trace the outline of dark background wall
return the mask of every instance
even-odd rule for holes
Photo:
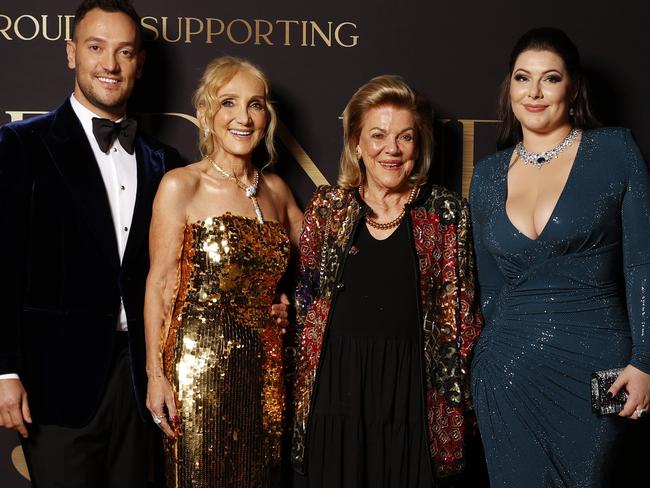
[[[547,25],[563,28],[579,47],[590,79],[596,111],[605,124],[631,127],[647,159],[650,154],[650,98],[647,90],[650,71],[650,45],[646,34],[650,11],[647,2],[590,0],[532,2],[461,0],[453,2],[398,0],[308,2],[296,0],[242,2],[134,0],[152,39],[147,48],[147,63],[131,107],[148,131],[177,148],[189,162],[197,159],[191,94],[207,61],[226,53],[245,57],[260,65],[270,78],[281,121],[279,171],[289,183],[303,206],[318,183],[335,182],[341,134],[339,116],[353,91],[372,76],[387,73],[401,74],[409,83],[432,99],[438,121],[438,162],[432,177],[465,194],[474,161],[494,150],[496,92],[507,67],[508,54],[517,37],[531,27]],[[0,2],[0,124],[56,108],[73,89],[73,73],[66,68],[64,41],[78,0],[28,0]],[[19,473],[21,463],[14,434],[0,431],[0,487],[22,488],[30,485]]]

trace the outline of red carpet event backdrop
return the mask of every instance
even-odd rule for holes
[[[644,2],[591,0],[530,2],[462,0],[454,2],[403,0],[397,1],[317,2],[289,0],[243,2],[147,0],[134,0],[148,40],[145,70],[129,107],[146,131],[179,149],[187,162],[198,160],[197,133],[191,101],[192,93],[207,62],[226,53],[250,59],[268,73],[281,122],[279,131],[280,155],[276,169],[290,185],[302,207],[318,184],[335,183],[342,132],[339,117],[348,99],[361,84],[377,74],[398,74],[431,99],[435,110],[437,164],[430,175],[437,181],[466,195],[474,162],[495,150],[496,119],[495,110],[498,87],[506,71],[510,49],[520,34],[535,26],[556,26],[566,31],[580,49],[589,80],[597,115],[607,125],[630,126],[647,160],[650,156],[650,99],[646,93],[650,68],[650,46],[646,34],[650,8]],[[66,66],[65,43],[70,37],[77,0],[22,0],[18,2],[3,0],[0,9],[0,48],[2,67],[0,82],[0,124],[23,119],[54,109],[73,91],[74,75]],[[30,486],[16,435],[0,431],[0,487],[23,488]]]

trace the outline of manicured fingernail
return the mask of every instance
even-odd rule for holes
[[[176,415],[172,417],[172,421],[174,422],[178,422],[180,421],[180,417],[177,415]]]
[[[606,395],[607,400],[611,400],[614,396],[612,392],[610,391],[608,391]]]

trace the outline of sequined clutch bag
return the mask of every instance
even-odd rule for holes
[[[610,398],[607,397],[607,392],[623,370],[622,368],[594,371],[591,376],[591,395],[592,411],[599,415],[615,414],[619,412],[623,409],[628,397],[626,390],[621,390],[617,396]]]

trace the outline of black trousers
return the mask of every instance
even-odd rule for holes
[[[126,333],[118,333],[120,337],[106,391],[94,418],[85,427],[77,428],[35,424],[29,427],[29,437],[22,442],[33,488],[146,488],[148,480],[150,439],[149,427],[142,421],[138,413],[133,391],[126,338]]]

